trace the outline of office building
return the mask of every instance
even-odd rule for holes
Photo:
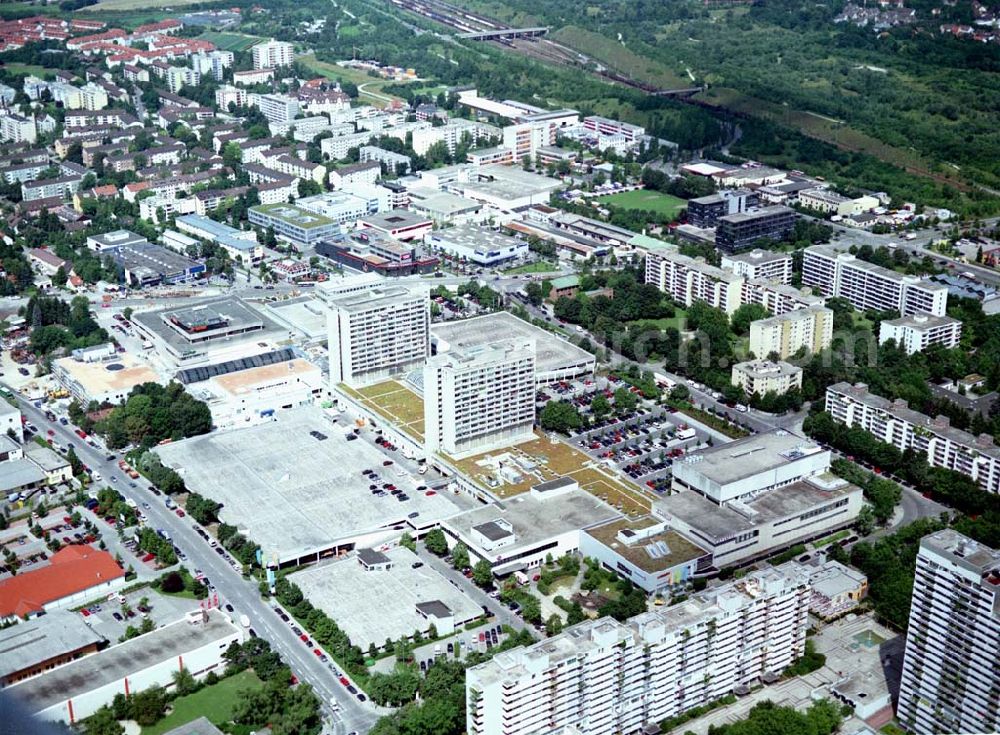
[[[883,344],[893,339],[908,354],[922,351],[932,344],[939,344],[948,349],[956,347],[959,343],[962,330],[962,321],[946,316],[933,316],[922,313],[915,314],[880,322],[879,343]]]
[[[808,621],[809,585],[796,570],[780,567],[751,573],[744,578],[699,595],[680,604],[644,613],[621,623],[607,617],[583,622],[533,645],[505,651],[466,672],[467,730],[471,735],[527,735],[574,731],[586,735],[633,733],[754,684],[773,680],[804,651]]]
[[[833,334],[833,311],[824,307],[799,308],[780,315],[753,321],[750,325],[749,349],[757,358],[766,358],[775,353],[781,361],[796,354],[804,348],[814,355],[831,345]]]
[[[129,695],[156,686],[172,688],[174,674],[182,667],[200,680],[212,670],[220,675],[225,666],[224,653],[232,643],[242,642],[245,634],[222,610],[194,610],[180,620],[92,655],[86,656],[6,689],[8,695],[17,699],[40,720],[72,724],[92,715],[104,705],[110,705],[116,694]]]
[[[253,66],[255,70],[271,69],[277,67],[290,66],[294,60],[294,44],[272,40],[253,46],[251,50],[253,62]]]
[[[846,299],[859,311],[895,311],[906,317],[921,312],[936,316],[945,316],[948,291],[946,286],[894,271],[859,259],[854,255],[834,245],[815,245],[804,249],[802,284],[817,288],[822,294]]]
[[[422,367],[430,352],[429,328],[430,322],[429,297],[424,289],[387,286],[329,298],[330,313],[328,317],[330,368],[330,379],[333,387],[342,382],[354,387],[369,384],[399,373],[404,373]]]
[[[428,453],[442,452],[457,458],[533,439],[533,427],[535,415],[535,347],[532,340],[525,339],[479,346],[468,349],[453,349],[431,358],[424,367],[424,423],[425,445]]]
[[[1000,731],[1000,666],[997,661],[1000,650],[1000,552],[970,539],[949,528],[923,537],[918,552],[896,717],[907,731],[916,735],[935,735],[939,733],[992,733]]]
[[[645,273],[645,282],[654,285],[678,303],[689,306],[696,301],[703,301],[732,315],[740,307],[743,278],[733,273],[711,265],[700,259],[692,258],[666,248],[646,256]]]
[[[730,253],[750,249],[761,239],[782,241],[792,232],[797,216],[794,210],[784,206],[776,205],[745,212],[730,214],[719,217],[716,223],[715,245],[718,249]]]
[[[734,214],[745,213],[758,205],[759,201],[756,193],[748,190],[725,190],[707,196],[690,199],[687,204],[687,219],[689,224],[702,228],[708,228],[715,227],[721,217]]]
[[[790,284],[792,276],[792,256],[787,253],[756,249],[745,252],[723,254],[720,265],[724,270],[728,270],[749,280],[760,280],[782,284]]]
[[[711,567],[720,568],[761,557],[804,540],[817,537],[853,523],[862,505],[862,491],[830,473],[830,453],[812,441],[783,430],[774,430],[689,454],[673,464],[672,494],[654,502],[653,513],[670,527],[711,554]]]
[[[366,199],[346,192],[328,192],[299,199],[295,204],[301,208],[307,210],[339,224],[353,224],[370,213],[370,208]]]
[[[248,217],[251,224],[265,229],[272,228],[277,238],[290,243],[302,249],[306,249],[335,234],[339,229],[340,225],[332,219],[300,207],[283,203],[250,207]]]
[[[800,367],[781,361],[774,362],[769,360],[758,359],[734,364],[731,373],[731,384],[741,389],[748,395],[754,395],[763,396],[768,393],[772,393],[780,395],[795,389],[801,389],[803,372]]]
[[[929,466],[950,469],[970,477],[986,492],[1000,493],[1000,449],[989,434],[974,435],[951,426],[948,418],[944,416],[934,418],[910,409],[903,398],[892,401],[869,392],[866,385],[842,382],[827,387],[826,410],[835,421],[851,428],[857,427],[872,433],[878,440],[892,445],[900,451],[911,449],[925,458]]]

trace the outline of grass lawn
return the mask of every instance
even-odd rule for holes
[[[240,34],[222,32],[208,31],[197,38],[211,42],[221,49],[235,52],[245,50],[256,44],[266,40],[262,38]]]
[[[360,87],[364,84],[364,89],[359,89],[359,98],[365,98],[369,103],[373,100],[384,103],[390,100],[400,98],[382,92],[382,87],[398,83],[392,80],[371,76],[365,71],[357,69],[343,67],[316,59],[315,54],[307,54],[296,59],[314,72],[329,79],[355,83]]]
[[[845,529],[844,529],[814,542],[813,547],[817,549],[835,542],[847,537],[850,535],[850,531]]]
[[[644,319],[628,322],[629,325],[636,325],[640,324],[652,326],[654,329],[664,330],[668,328],[673,328],[679,331],[684,331],[686,323],[686,311],[678,308],[673,317],[654,319]]]
[[[626,192],[621,192],[596,198],[599,203],[629,210],[652,211],[666,218],[674,218],[678,212],[687,206],[686,200],[667,194],[649,190],[634,190]]]
[[[546,261],[536,261],[505,270],[504,273],[509,274],[519,274],[540,273],[553,272],[558,271],[559,265]]]
[[[252,671],[243,671],[190,695],[178,698],[172,703],[173,711],[154,725],[142,728],[141,735],[159,735],[203,716],[207,717],[213,724],[219,725],[230,720],[241,691],[249,689],[259,689],[264,684]]]
[[[18,63],[5,63],[1,68],[12,74],[20,74],[33,75],[39,77],[44,77],[46,73],[51,74],[55,73],[56,69],[47,69],[39,65],[33,65]]]

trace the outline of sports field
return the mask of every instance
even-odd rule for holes
[[[680,198],[654,191],[642,189],[617,193],[596,198],[602,204],[629,210],[651,211],[668,218],[674,218],[679,211],[687,206],[687,202]]]
[[[208,41],[214,44],[221,50],[236,52],[246,50],[253,46],[266,40],[262,38],[233,33],[208,31],[197,38]]]

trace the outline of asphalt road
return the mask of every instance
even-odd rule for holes
[[[347,692],[334,675],[273,611],[268,603],[261,599],[256,582],[246,580],[237,572],[194,531],[194,521],[187,517],[182,519],[164,506],[164,498],[148,492],[148,483],[143,479],[136,480],[137,488],[129,487],[131,480],[120,470],[115,462],[106,461],[107,452],[90,447],[75,434],[72,427],[49,421],[33,404],[18,397],[25,416],[43,432],[52,429],[60,443],[72,443],[82,462],[101,473],[103,481],[140,505],[146,501],[151,507],[143,511],[147,516],[151,527],[164,529],[169,533],[173,542],[189,557],[185,563],[189,569],[201,569],[218,593],[220,604],[232,603],[236,615],[247,614],[255,632],[270,643],[290,667],[298,679],[310,683],[324,704],[324,713],[330,722],[325,731],[334,735],[343,735],[351,731],[367,731],[381,714],[370,702],[363,704]],[[340,711],[334,713],[330,702],[337,702]]]

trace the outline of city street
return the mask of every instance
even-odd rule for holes
[[[79,441],[71,427],[48,421],[40,410],[19,397],[22,413],[37,426],[55,430],[55,439],[64,444],[76,440],[76,451],[84,463],[101,473],[105,482],[141,505],[147,501],[151,507],[143,511],[149,519],[150,527],[168,530],[173,542],[189,557],[186,563],[190,570],[201,569],[217,591],[221,604],[232,603],[237,615],[246,613],[255,632],[270,642],[300,680],[311,684],[324,705],[324,713],[332,722],[327,731],[335,735],[344,735],[353,730],[367,731],[380,715],[371,702],[363,704],[347,692],[331,672],[274,612],[268,602],[261,599],[256,581],[247,581],[194,532],[191,520],[182,520],[164,506],[163,499],[147,491],[148,483],[141,479],[137,488],[129,487],[129,479],[114,462],[106,461],[104,452]],[[333,713],[332,701],[338,705],[339,711]]]

